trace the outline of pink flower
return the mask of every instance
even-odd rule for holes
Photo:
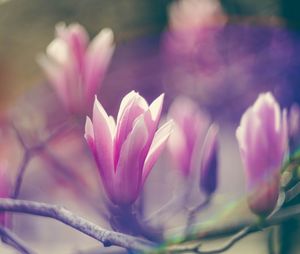
[[[54,88],[67,110],[72,113],[82,114],[88,112],[92,106],[93,98],[102,82],[107,68],[114,50],[113,37],[113,32],[109,29],[103,29],[89,44],[89,39],[86,31],[80,24],[72,24],[67,27],[65,24],[58,24],[56,27],[56,38],[47,46],[46,54],[39,58],[38,62],[45,72],[50,83]]]
[[[106,193],[112,202],[118,205],[131,205],[137,198],[147,177],[163,149],[172,128],[172,121],[169,121],[157,130],[164,96],[160,96],[149,106],[145,99],[133,90],[124,97],[121,103],[116,124],[113,116],[108,116],[102,105],[95,98],[92,121],[88,116],[86,122],[85,137],[95,158]]]
[[[194,167],[200,168],[200,165],[194,165],[197,163],[197,159],[200,155],[203,142],[209,123],[208,117],[204,113],[200,111],[197,105],[191,100],[185,97],[178,97],[173,103],[170,108],[169,113],[169,117],[173,119],[175,123],[174,130],[168,141],[168,149],[172,158],[172,162],[174,162],[174,166],[179,170],[184,177],[188,177]]]
[[[247,187],[249,194],[249,206],[254,213],[265,216],[271,213],[274,209],[278,199],[280,184],[280,172],[285,155],[287,151],[287,127],[286,112],[282,113],[278,104],[271,93],[260,94],[254,105],[247,110],[242,117],[240,125],[237,129],[236,134],[238,141],[243,165],[246,173]]]

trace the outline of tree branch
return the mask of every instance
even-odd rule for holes
[[[30,160],[32,155],[31,154],[29,151],[30,150],[25,150],[23,158],[17,175],[16,181],[15,183],[13,192],[11,196],[13,198],[17,198],[19,195],[21,188],[25,171]]]
[[[211,198],[209,195],[208,197],[204,197],[206,198],[197,206],[190,210],[188,216],[187,225],[185,231],[185,235],[187,235],[191,234],[192,230],[192,228],[196,220],[197,216],[198,213],[202,210],[208,206],[211,200]]]
[[[200,251],[199,248],[197,253],[206,254],[221,253],[231,248],[234,244],[248,235],[252,232],[259,229],[257,226],[250,226],[243,229],[233,236],[224,246],[214,250],[210,251]]]
[[[2,241],[7,244],[11,246],[23,254],[32,254],[36,253],[34,251],[29,249],[26,245],[19,237],[9,230],[2,227],[0,227],[0,234],[2,237]]]
[[[15,126],[14,124],[11,124],[11,127],[14,131],[18,140],[24,151],[23,159],[19,168],[14,188],[13,192],[11,196],[13,198],[18,198],[22,184],[24,175],[28,164],[29,163],[31,158],[37,153],[43,150],[48,143],[63,131],[67,128],[67,124],[64,123],[64,124],[60,126],[52,132],[51,133],[46,139],[40,142],[41,143],[32,147],[28,147],[24,139],[19,131]]]
[[[168,247],[168,253],[177,253],[192,252],[200,254],[210,254],[221,253],[231,248],[238,241],[252,233],[258,232],[265,228],[272,226],[277,225],[295,216],[300,215],[300,205],[296,205],[281,210],[267,219],[261,224],[254,221],[245,222],[238,225],[231,225],[227,227],[216,229],[218,228],[203,230],[198,232],[193,241],[186,241],[184,240],[180,243],[172,245]],[[227,235],[233,235],[231,234],[236,233],[222,247],[213,250],[203,251],[205,250],[200,250],[201,242],[195,242],[195,240],[201,240],[209,238],[218,238],[223,237]]]
[[[138,251],[142,251],[151,250],[155,245],[151,242],[146,240],[116,232],[104,229],[97,225],[81,217],[74,214],[61,206],[53,205],[31,201],[16,200],[10,199],[0,199],[0,211],[12,212],[28,214],[51,218],[61,222],[91,237],[101,242],[106,247],[113,245],[121,247]]]
[[[142,252],[145,251],[154,251],[154,243],[139,238],[104,229],[93,223],[72,213],[64,208],[59,206],[30,201],[25,201],[9,199],[0,199],[0,211],[13,212],[29,214],[52,218],[61,222],[103,243],[103,245],[107,247],[113,245]],[[232,247],[237,242],[249,234],[256,232],[268,227],[282,223],[282,222],[300,214],[300,204],[280,210],[270,218],[266,219],[263,223],[257,223],[257,221],[249,221],[238,225],[234,225],[223,228],[217,228],[199,231],[194,238],[194,242],[191,241],[187,242],[186,239],[177,244],[167,246],[165,249],[169,253],[182,253],[186,251],[193,251],[200,254],[207,254],[220,253],[225,251]],[[237,232],[224,246],[214,250],[204,251],[199,249],[200,243],[199,242],[195,244],[195,240],[202,240],[209,237],[219,238],[232,233]],[[193,245],[191,248],[191,242]]]
[[[201,245],[202,244],[198,242],[194,243],[187,243],[187,244],[171,246],[169,249],[169,253],[179,253],[192,252],[200,254],[215,254],[224,252],[229,249],[237,242],[252,232],[253,232],[255,226],[250,226],[243,229],[237,233],[231,238],[221,247],[213,250],[209,250],[205,251],[200,249]]]

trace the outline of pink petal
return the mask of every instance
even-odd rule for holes
[[[135,121],[138,117],[139,116],[144,113],[147,108],[146,107],[147,105],[143,97],[142,97],[137,93],[130,93],[130,96],[126,98],[127,104],[126,102],[126,107],[122,108],[122,112],[118,120],[117,125],[115,145],[115,165],[117,165],[119,157],[121,147],[128,135],[131,131],[133,127]],[[122,101],[121,106],[123,103]]]
[[[217,125],[216,124],[212,124],[208,131],[204,141],[203,146],[200,167],[200,185],[201,189],[206,195],[210,195],[216,190],[217,184],[218,161],[218,142],[217,137],[219,129]]]
[[[144,159],[140,157],[142,150],[147,140],[148,136],[147,129],[144,120],[142,116],[140,116],[135,123],[133,128],[126,139],[121,148],[119,161],[118,161],[114,186],[115,195],[118,200],[117,202],[123,204],[127,204],[131,203],[135,201],[139,193],[141,184],[143,165]]]
[[[94,140],[96,152],[95,157],[99,170],[103,183],[107,190],[108,194],[112,194],[112,185],[114,168],[113,163],[113,134],[110,125],[110,121],[108,116],[104,109],[97,99],[95,96],[95,99],[93,113],[93,118]]]
[[[162,109],[163,102],[164,98],[164,94],[162,94],[152,102],[147,111],[144,112],[144,119],[146,123],[148,131],[149,137],[148,135],[148,140],[143,150],[143,155],[146,156],[148,152],[152,142],[155,132],[157,129],[159,122]]]
[[[69,111],[80,112],[80,109],[84,108],[85,104],[82,95],[82,85],[81,74],[78,69],[78,60],[74,56],[67,41],[61,38],[56,38],[51,42],[47,48],[47,54],[49,58],[48,62],[52,62],[56,63],[56,76],[57,82],[53,78],[49,79],[54,86],[59,96],[62,98],[65,105]]]
[[[136,97],[139,96],[138,93],[133,90],[126,95],[124,97],[121,102],[117,118],[117,123],[119,126],[119,123],[124,114],[125,110],[126,109],[128,108],[130,104],[132,104],[135,99],[136,101]],[[140,96],[139,101],[141,107],[144,108],[145,112],[148,108],[148,104],[144,99],[144,98]]]
[[[93,40],[87,50],[86,55],[86,64],[85,69],[84,82],[86,85],[86,96],[89,100],[96,92],[102,81],[107,68],[112,56],[115,47],[113,43],[113,32],[109,29],[103,29]]]
[[[189,173],[190,163],[190,156],[184,134],[177,124],[174,124],[173,131],[168,140],[168,151],[170,152],[172,163],[176,167],[177,167],[180,172],[186,177]]]
[[[160,96],[153,101],[149,107],[150,112],[151,116],[151,120],[153,121],[156,128],[157,128],[159,120],[160,120],[161,110],[162,112],[162,107],[164,99],[164,94],[161,94]]]
[[[49,81],[49,84],[53,86],[53,88],[63,103],[66,108],[68,106],[69,98],[69,94],[68,94],[66,81],[67,79],[62,66],[54,62],[45,55],[42,55],[37,59],[38,63],[44,71]]]
[[[63,39],[59,38],[55,38],[47,47],[46,51],[48,56],[58,64],[62,65],[68,64],[68,63],[70,56],[70,52],[67,44]]]
[[[145,119],[148,130],[149,131],[151,135],[151,139],[152,139],[156,130],[157,129],[160,118],[164,98],[164,94],[162,94],[152,102],[148,109],[145,113]]]
[[[76,23],[75,23],[68,26],[68,35],[66,39],[69,46],[70,50],[73,55],[75,61],[79,72],[82,73],[84,70],[85,58],[85,54],[88,42],[89,41],[87,33],[85,29],[80,25]]]
[[[91,120],[87,115],[86,119],[85,130],[85,134],[84,136],[87,142],[90,147],[90,148],[93,152],[93,154],[96,154],[96,151],[94,145],[94,134],[93,125]]]
[[[172,131],[173,126],[173,122],[174,121],[170,120],[169,121],[159,128],[159,129],[155,134],[154,138],[149,150],[147,157],[146,157],[143,169],[143,183],[144,183],[151,170],[165,146],[166,142]]]
[[[196,103],[190,99],[184,96],[180,96],[173,102],[170,108],[169,113],[170,117],[178,124],[180,129],[181,129],[185,136],[188,151],[191,157],[195,147],[196,143],[195,143],[199,138],[204,136],[208,127],[209,123],[209,117],[205,113],[201,111]]]

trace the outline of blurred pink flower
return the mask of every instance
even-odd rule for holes
[[[172,121],[169,121],[157,130],[161,112],[164,95],[160,96],[149,106],[143,97],[134,91],[132,91],[124,97],[121,103],[116,124],[113,116],[108,116],[102,105],[101,105],[95,97],[92,121],[88,116],[86,122],[85,136],[90,148],[94,155],[106,193],[112,202],[120,206],[132,204],[137,198],[146,179],[163,148],[170,134],[172,127]]]
[[[104,29],[89,43],[88,35],[84,27],[78,24],[72,24],[68,26],[60,22],[56,27],[56,38],[47,46],[46,55],[41,56],[38,60],[39,64],[43,69],[49,81],[62,101],[67,110],[72,113],[81,114],[87,113],[92,108],[93,98],[101,84],[114,50],[113,37],[113,32],[109,29]]]
[[[287,149],[287,124],[286,113],[280,111],[279,105],[270,92],[261,94],[253,105],[247,110],[242,117],[240,125],[237,129],[236,134],[238,141],[243,165],[246,173],[247,187],[249,194],[248,202],[251,210],[255,213],[259,215],[265,216],[271,213],[274,209],[278,199],[280,184],[280,172]]]
[[[222,9],[221,3],[217,0],[180,0],[171,4],[169,11],[169,26],[163,36],[162,43],[163,60],[166,67],[164,74],[164,81],[168,89],[177,94],[184,94],[199,99],[202,105],[213,107],[218,106],[223,95],[224,87],[224,79],[226,82],[228,75],[228,63],[224,63],[223,48],[220,49],[219,43],[222,38],[226,23],[228,18]],[[235,90],[230,89],[228,93],[234,93]]]
[[[186,31],[194,29],[199,29],[199,27],[204,27],[208,26],[225,24],[227,20],[226,16],[223,12],[220,2],[217,0],[179,0],[181,1],[176,1],[171,4],[169,10],[169,25],[171,30],[176,31]]]
[[[187,178],[195,167],[199,169],[200,165],[195,165],[198,160],[197,160],[200,155],[203,142],[209,123],[209,119],[204,113],[200,111],[197,105],[191,100],[186,97],[178,97],[173,103],[170,108],[169,113],[169,117],[173,119],[175,123],[174,130],[169,139],[168,144],[168,149],[175,167],[181,172],[183,176]]]
[[[215,28],[223,27],[227,20],[227,16],[223,12],[222,7],[218,0],[181,0],[171,3],[169,10],[169,29],[171,37],[170,36],[169,46],[175,50],[184,54],[194,54],[198,50],[200,41],[203,40],[207,43],[214,42]]]

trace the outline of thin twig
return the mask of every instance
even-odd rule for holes
[[[101,203],[97,202],[98,201],[94,198],[96,197],[92,197],[91,198],[92,194],[87,192],[87,188],[83,185],[81,180],[74,174],[75,170],[71,169],[63,163],[57,158],[49,150],[45,149],[43,152],[43,156],[47,161],[49,163],[56,169],[55,173],[57,173],[62,177],[72,183],[72,184],[76,189],[76,194],[81,197],[83,201],[87,203],[90,206],[100,215],[107,220],[108,216],[105,212],[105,207],[101,206]]]
[[[97,225],[81,217],[74,214],[61,206],[53,205],[31,201],[26,201],[10,199],[0,199],[0,211],[12,212],[28,214],[51,218],[61,222],[101,242],[106,247],[113,245],[121,247],[128,249],[132,249],[138,251],[142,251],[149,250],[155,245],[151,242],[146,240],[116,232],[104,229]]]
[[[11,196],[12,198],[17,199],[19,196],[25,173],[27,167],[32,157],[41,152],[43,152],[46,157],[55,167],[61,169],[57,171],[62,175],[67,175],[67,178],[78,186],[79,191],[76,193],[83,197],[83,200],[88,202],[105,219],[106,215],[95,200],[94,200],[86,193],[85,188],[82,188],[81,183],[74,175],[70,173],[66,166],[57,159],[55,157],[51,152],[46,149],[49,142],[65,131],[71,130],[74,126],[69,127],[67,123],[63,123],[50,133],[48,137],[35,146],[29,147],[25,143],[24,139],[18,129],[12,124],[12,129],[13,129],[20,144],[24,148],[24,153],[22,161],[19,168],[14,187],[13,192]]]
[[[186,246],[182,245],[184,246],[177,245],[179,246],[173,246],[169,249],[170,253],[177,253],[192,252],[200,254],[214,254],[221,253],[229,249],[237,242],[249,234],[254,226],[250,226],[243,229],[237,233],[226,243],[221,247],[217,249],[204,251],[205,250],[200,250],[201,244],[202,243],[197,243],[192,246],[189,244]]]
[[[32,155],[30,150],[26,144],[25,140],[24,139],[19,131],[14,124],[11,124],[11,127],[14,131],[19,143],[24,150],[24,153],[23,158],[19,167],[18,173],[16,179],[13,192],[11,196],[13,198],[17,198],[19,195],[23,179],[24,174],[27,166],[29,162]]]
[[[20,253],[25,254],[34,254],[35,252],[28,247],[20,238],[11,231],[5,228],[1,227],[0,228],[0,234],[2,238],[2,241],[7,244],[19,251]]]
[[[210,203],[211,199],[210,197],[205,197],[205,198],[202,203],[201,203],[197,206],[190,210],[188,215],[187,224],[185,231],[185,234],[186,236],[190,234],[193,226],[195,222],[197,215],[197,214],[205,208],[206,208],[209,203]]]
[[[160,218],[161,219],[166,212],[168,214],[168,218],[170,218],[171,215],[178,212],[178,205],[177,203],[183,199],[184,195],[179,195],[177,196],[173,195],[172,198],[158,209],[148,216],[147,218],[143,219],[144,224],[145,223],[147,223],[151,222],[151,220]]]
[[[25,171],[30,160],[32,156],[32,154],[28,151],[30,150],[26,150],[23,157],[16,179],[15,185],[14,186],[14,190],[11,197],[16,199],[19,195],[22,184]]]
[[[202,251],[198,249],[197,253],[202,254],[213,254],[220,253],[224,252],[229,249],[236,243],[240,240],[247,236],[248,235],[254,230],[259,229],[257,226],[250,226],[245,228],[236,234],[223,246],[218,249],[213,250],[209,251]]]
[[[297,197],[300,193],[300,182],[299,182],[296,184],[291,188],[287,191],[286,190],[285,197],[285,202],[288,202],[292,200]]]
[[[13,192],[11,197],[16,199],[19,195],[23,180],[26,169],[29,162],[32,157],[37,153],[43,150],[49,142],[66,129],[67,124],[63,124],[56,129],[44,140],[39,143],[39,144],[32,147],[28,147],[24,139],[19,131],[15,126],[13,123],[11,126],[15,133],[18,140],[20,144],[24,150],[24,153],[22,161],[19,167],[18,173],[16,179]]]
[[[253,225],[257,225],[257,221],[252,219],[253,220],[246,220],[238,223],[220,227],[208,227],[197,232],[193,239],[199,239],[197,240],[208,239],[215,239],[224,237],[232,235],[249,226]],[[262,225],[260,225],[260,228],[265,228],[276,225],[281,224],[281,223],[294,217],[295,216],[300,215],[300,204],[299,204],[297,205],[296,205],[281,209],[275,214],[270,218],[266,219]],[[258,230],[254,230],[254,232],[261,231],[260,230],[256,229]]]
[[[28,148],[25,141],[23,137],[17,128],[14,124],[11,124],[11,127],[15,133],[16,136],[18,141],[24,150],[27,150]]]
[[[185,240],[178,244],[172,245],[168,247],[168,253],[177,253],[192,252],[200,254],[209,254],[220,253],[225,251],[232,247],[238,241],[252,233],[258,232],[265,228],[280,224],[285,221],[295,216],[300,215],[300,205],[295,205],[281,210],[275,214],[271,217],[265,220],[262,224],[258,224],[255,221],[243,223],[240,225],[235,225],[231,226],[221,229],[211,229],[204,231],[198,232],[193,241],[184,242]],[[219,248],[212,250],[206,251],[200,250],[201,242],[195,242],[195,240],[202,240],[206,238],[219,238],[235,232],[236,233],[225,245]]]

